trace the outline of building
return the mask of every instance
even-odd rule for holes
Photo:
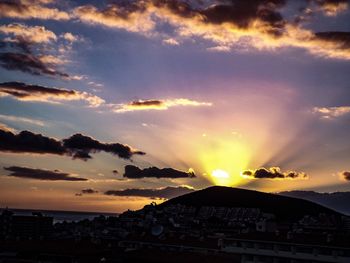
[[[31,216],[18,215],[14,215],[11,211],[4,210],[0,216],[0,231],[1,237],[8,239],[14,238],[17,239],[44,239],[48,237],[52,234],[53,230],[53,218],[51,217],[44,216],[40,213],[36,213]]]
[[[254,240],[242,239],[224,239],[221,243],[221,251],[228,253],[239,254],[241,255],[241,263],[247,263],[251,262],[258,263],[262,262],[281,263],[304,263],[308,262],[319,263],[350,263],[350,248],[342,247],[320,246],[320,245],[292,243],[273,241]]]

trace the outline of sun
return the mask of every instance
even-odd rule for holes
[[[234,174],[230,174],[230,173],[224,170],[220,169],[214,169],[210,174],[210,179],[215,185],[226,186],[232,186],[238,184],[238,181],[239,177],[238,177]]]
[[[212,171],[210,175],[211,179],[216,185],[229,186],[232,184],[232,179],[230,175],[227,171],[220,169],[216,169]]]
[[[214,185],[229,186],[236,186],[240,184],[244,179],[241,175],[241,171],[246,170],[249,160],[249,154],[246,145],[242,141],[232,140],[217,137],[209,141],[208,140],[208,144],[204,143],[200,146],[201,151],[199,154],[201,164],[204,169],[205,175]]]
[[[229,178],[229,173],[223,170],[220,169],[216,169],[212,171],[211,175],[217,178]]]

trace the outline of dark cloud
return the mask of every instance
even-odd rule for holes
[[[65,79],[81,79],[83,76],[71,76],[68,74],[59,70],[58,67],[69,62],[69,61],[60,49],[60,45],[57,41],[65,36],[74,40],[74,36],[70,33],[65,33],[62,37],[58,37],[53,31],[48,30],[43,26],[31,26],[20,23],[11,23],[9,24],[0,25],[0,35],[4,36],[0,41],[0,47],[3,51],[0,55],[0,66],[8,70],[20,71],[34,75],[43,75],[51,77],[57,77]],[[22,0],[27,2],[29,0]]]
[[[72,159],[80,159],[86,161],[93,158],[92,157],[89,153],[90,152],[84,151],[79,150],[74,152],[72,157],[74,158]]]
[[[91,188],[89,188],[81,190],[81,193],[84,194],[91,194],[98,193],[98,191]]]
[[[141,101],[134,101],[129,104],[132,106],[138,107],[147,106],[161,106],[163,105],[163,101],[157,100],[145,100]]]
[[[65,101],[80,100],[84,101],[89,104],[90,107],[97,107],[104,103],[104,100],[97,96],[89,93],[75,90],[71,90],[60,88],[54,88],[43,86],[37,85],[33,85],[20,82],[7,82],[3,83],[0,83],[0,95],[7,96],[12,96],[18,100],[31,101],[36,101],[58,103],[56,102]]]
[[[121,196],[136,196],[140,197],[157,198],[162,198],[167,199],[172,198],[189,193],[196,191],[192,188],[191,188],[184,186],[180,186],[176,187],[168,187],[156,189],[134,189],[114,190],[110,190],[105,192],[106,195]]]
[[[315,33],[316,38],[322,40],[329,42],[336,43],[344,49],[350,49],[350,32],[336,32],[332,31],[334,32],[319,32]]]
[[[350,171],[343,171],[342,173],[341,171],[341,175],[346,181],[350,181]]]
[[[17,37],[13,40],[9,41],[4,40],[0,40],[0,49],[3,49],[8,48],[13,49],[17,51],[22,52],[26,54],[31,54],[32,52],[32,43],[31,43],[24,39],[19,37]]]
[[[199,9],[182,1],[174,0],[153,0],[152,2],[156,7],[165,9],[178,16],[186,18],[191,18],[200,15],[205,22],[215,24],[230,23],[242,28],[248,28],[254,21],[259,20],[270,25],[272,29],[282,28],[284,25],[284,21],[282,15],[277,11],[286,4],[286,0],[248,0],[244,1],[238,0],[224,1],[218,2],[203,9]]]
[[[34,75],[43,75],[53,77],[58,77],[66,79],[71,79],[70,75],[55,69],[58,64],[63,64],[66,62],[61,57],[52,55],[53,47],[46,46],[51,39],[56,40],[57,38],[55,34],[51,31],[46,30],[45,27],[31,27],[21,24],[9,24],[0,28],[0,32],[13,35],[13,36],[2,39],[0,47],[4,52],[0,52],[0,66],[11,71],[20,71]]]
[[[131,149],[129,146],[117,143],[102,143],[87,136],[80,134],[75,134],[68,138],[61,141],[39,134],[35,134],[29,131],[23,131],[17,134],[15,134],[10,131],[0,129],[0,151],[6,152],[21,153],[55,154],[60,155],[66,155],[71,156],[75,159],[79,159],[86,160],[91,159],[90,153],[95,153],[100,151],[104,151],[118,156],[124,159],[130,159],[135,154],[142,155],[146,153]]]
[[[124,159],[130,159],[133,154],[142,155],[146,154],[143,152],[134,150],[129,146],[118,143],[102,143],[90,137],[80,134],[76,134],[68,138],[63,140],[63,146],[66,148],[71,150],[74,154],[79,153],[80,154],[85,153],[87,157],[91,153],[102,151],[116,155]],[[74,157],[78,157],[75,154]]]
[[[301,172],[290,171],[286,172],[281,172],[280,168],[278,167],[272,167],[268,169],[264,168],[260,168],[256,170],[247,170],[242,172],[242,175],[253,178],[260,179],[305,179],[308,177],[305,173]]]
[[[53,138],[47,137],[40,134],[35,134],[29,131],[23,131],[17,134],[15,134],[9,131],[0,130],[0,151],[19,153],[32,153],[47,154],[45,153],[62,155],[67,153],[67,150],[63,147],[61,142]]]
[[[48,96],[46,95],[55,96],[68,96],[66,97],[78,95],[77,94],[77,92],[73,90],[59,89],[55,88],[51,88],[38,85],[32,85],[20,82],[7,82],[3,83],[0,83],[0,93],[5,93],[9,95],[11,95],[18,98],[29,98],[35,96]]]
[[[251,26],[251,23],[257,20],[264,22],[270,26],[270,33],[278,34],[276,33],[284,27],[285,22],[282,16],[278,10],[286,4],[286,0],[249,0],[245,1],[237,0],[231,0],[233,1],[228,1],[224,4],[213,5],[202,11],[200,11],[200,14],[204,15],[205,19],[208,23],[220,24],[225,23],[231,23],[241,28],[247,28]]]
[[[192,178],[196,177],[193,171],[186,172],[180,171],[170,168],[166,168],[160,169],[156,167],[152,167],[143,169],[141,169],[138,167],[132,165],[128,165],[126,166],[125,167],[125,172],[123,176],[127,178],[135,179],[144,178]]]
[[[36,169],[26,167],[12,166],[10,167],[4,167],[4,169],[11,172],[8,176],[15,177],[32,179],[48,181],[86,181],[89,179],[72,176],[71,174],[62,172],[57,170],[51,171],[52,170]]]
[[[56,76],[65,78],[69,78],[68,74],[53,69],[45,63],[38,57],[32,54],[17,53],[11,52],[4,52],[0,54],[0,66],[8,70],[15,70],[20,71],[34,75],[41,75]]]

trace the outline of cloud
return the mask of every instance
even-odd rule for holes
[[[268,169],[264,168],[260,168],[256,170],[247,170],[242,172],[242,176],[247,177],[245,178],[264,179],[307,179],[308,177],[305,173],[292,171],[282,172],[281,171],[279,167],[272,167]]]
[[[334,32],[328,31],[326,32],[319,32],[315,33],[316,38],[330,44],[338,44],[339,48],[348,49],[350,48],[350,32]]]
[[[76,17],[80,20],[86,23],[93,24],[97,24],[109,27],[112,27],[121,29],[125,29],[132,32],[146,33],[151,31],[155,27],[155,22],[150,18],[148,13],[140,11],[138,5],[134,3],[129,3],[131,4],[127,6],[123,6],[115,4],[108,5],[104,10],[99,10],[92,5],[88,5],[77,7],[73,12]]]
[[[339,175],[341,179],[346,181],[350,181],[350,171],[342,171],[344,172],[340,172]]]
[[[69,74],[61,72],[52,68],[39,57],[32,54],[28,54],[11,52],[2,52],[0,55],[0,66],[8,70],[15,70],[20,71],[34,75],[46,75],[54,77],[70,78]]]
[[[217,46],[213,47],[207,48],[208,51],[219,52],[228,52],[232,49],[228,46]]]
[[[91,188],[89,188],[81,190],[81,193],[84,194],[93,194],[98,193],[98,191]]]
[[[55,69],[58,66],[71,62],[66,57],[67,54],[60,52],[59,46],[64,45],[65,49],[71,50],[72,46],[72,43],[82,39],[68,32],[61,34],[59,38],[55,33],[42,26],[31,26],[20,23],[13,23],[1,26],[0,27],[0,32],[7,37],[2,39],[0,48],[5,50],[5,52],[0,53],[0,58],[1,66],[9,70],[16,70],[35,75],[44,75],[52,77],[59,77],[68,80],[77,80],[79,76],[72,76],[59,70]]]
[[[21,153],[28,153],[47,154],[45,153],[62,155],[67,153],[66,149],[62,146],[61,142],[55,139],[44,136],[40,134],[35,134],[29,131],[23,131],[17,134],[15,134],[9,131],[0,130],[0,151],[6,152]]]
[[[170,168],[166,168],[160,169],[156,167],[152,167],[143,169],[141,169],[138,167],[131,165],[126,165],[125,168],[124,177],[133,179],[148,178],[192,178],[196,177],[194,172],[193,171],[193,170],[186,172],[180,171]]]
[[[166,38],[168,39],[164,39],[162,42],[165,44],[173,46],[177,46],[181,44],[175,39],[173,38]]]
[[[192,106],[196,107],[203,106],[212,106],[212,103],[208,102],[201,102],[193,100],[182,98],[178,99],[158,100],[139,100],[124,104],[121,104],[116,107],[114,111],[118,113],[128,112],[132,111],[149,110],[166,110],[172,107],[183,106]]]
[[[7,115],[0,114],[0,119],[7,120],[7,121],[20,122],[34,125],[41,126],[41,127],[45,126],[45,123],[42,121],[34,119],[22,117],[17,116]],[[1,95],[1,91],[0,93]]]
[[[212,5],[202,5],[202,7],[192,5],[188,2],[173,0],[149,0],[118,4],[114,3],[100,10],[91,5],[81,6],[74,10],[75,16],[83,22],[91,24],[98,24],[141,34],[151,37],[156,37],[164,34],[159,25],[169,25],[173,30],[173,36],[168,37],[175,39],[190,39],[197,38],[215,43],[221,50],[246,50],[250,48],[261,50],[276,50],[283,47],[301,48],[314,55],[330,58],[345,59],[350,59],[350,48],[343,45],[343,43],[336,40],[330,41],[322,38],[310,29],[305,29],[300,22],[295,22],[295,15],[291,22],[282,15],[281,9],[293,1],[282,0],[262,1],[258,0],[246,1],[235,0],[229,1],[219,1]],[[346,1],[316,0],[314,1],[304,1],[305,9],[310,9],[314,3],[327,14],[336,14],[348,7]]]
[[[77,36],[72,34],[73,33],[67,32],[63,34],[62,33],[62,37],[66,40],[72,43],[72,42],[76,42],[80,40],[81,39]]]
[[[0,84],[0,96],[10,96],[21,101],[34,101],[52,103],[59,103],[63,101],[84,101],[91,107],[108,106],[105,101],[105,100],[100,97],[90,93],[75,90],[71,90],[62,88],[48,87],[37,85],[33,85],[20,82],[5,82]],[[206,102],[202,102],[186,99],[171,99],[167,100],[143,100],[133,101],[129,103],[116,105],[117,104],[112,104],[112,111],[119,113],[142,110],[166,110],[172,107],[176,107],[180,106],[184,107],[189,106],[195,107],[206,106],[211,106],[213,103]]]
[[[68,63],[68,59],[67,61],[64,57],[59,56],[47,55],[42,55],[38,56],[38,58],[41,62],[47,65],[62,65]],[[71,80],[73,79],[78,80],[80,80],[84,78],[81,76],[69,76],[64,78]]]
[[[337,16],[338,14],[347,10],[349,6],[349,4],[347,0],[319,0],[315,2],[320,6],[321,11],[327,16]]]
[[[73,176],[71,174],[62,172],[58,170],[50,171],[52,170],[36,169],[26,167],[12,166],[10,167],[4,167],[4,169],[11,172],[8,176],[22,178],[41,180],[48,181],[86,181],[89,179]]]
[[[5,124],[0,122],[0,130],[8,132],[12,132],[13,133],[17,131],[13,128],[12,128]]]
[[[134,154],[139,155],[143,155],[146,153],[133,149],[129,146],[118,143],[102,143],[88,136],[80,134],[76,134],[63,140],[63,146],[68,149],[70,149],[75,153],[79,153],[79,155],[82,153],[86,153],[88,157],[90,153],[102,151],[116,155],[121,158],[126,159],[130,159]],[[72,156],[77,157],[76,154]]]
[[[40,19],[63,20],[67,20],[71,17],[67,12],[61,11],[56,8],[46,5],[53,1],[33,0],[0,0],[0,17],[14,18],[21,19]]]
[[[62,101],[82,100],[88,103],[90,107],[97,107],[106,102],[101,98],[95,95],[85,92],[78,91],[65,89],[53,88],[37,85],[32,85],[24,83],[18,82],[6,82],[4,83],[0,83],[0,96],[12,96],[18,100],[25,101],[35,101],[55,103]]]
[[[105,192],[105,195],[122,196],[135,196],[140,197],[157,198],[168,199],[176,197],[182,195],[190,193],[196,191],[192,188],[190,188],[186,186],[180,186],[176,187],[167,187],[155,189],[139,189],[131,188],[133,189],[115,190],[110,190]]]
[[[345,115],[350,113],[350,106],[340,106],[338,107],[314,107],[313,109],[313,113],[317,114],[323,119],[332,119],[344,116]]]
[[[42,26],[28,26],[23,24],[17,23],[11,23],[11,24],[0,26],[0,32],[8,35],[12,35],[15,37],[20,37],[21,39],[25,39],[27,42],[32,43],[46,43],[57,40],[57,37],[55,33],[49,30]]]
[[[142,155],[146,153],[131,148],[130,146],[117,143],[102,143],[90,137],[80,134],[76,134],[62,141],[39,134],[35,134],[29,131],[23,131],[17,134],[7,130],[0,129],[0,151],[4,152],[21,153],[51,154],[72,156],[75,159],[87,160],[92,158],[90,154],[102,151],[112,154],[124,159],[129,159],[134,155]]]

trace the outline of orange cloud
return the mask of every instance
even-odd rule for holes
[[[326,38],[293,22],[289,22],[283,18],[279,9],[285,5],[285,1],[277,1],[267,3],[263,1],[238,1],[233,4],[216,4],[203,9],[196,9],[183,2],[155,0],[151,1],[142,1],[123,7],[116,4],[111,4],[101,11],[90,5],[78,7],[74,11],[75,16],[83,22],[92,23],[139,33],[150,36],[159,36],[157,24],[170,24],[174,29],[174,33],[177,39],[183,39],[196,37],[216,43],[215,47],[208,50],[227,51],[234,49],[242,49],[253,48],[261,50],[275,50],[282,47],[302,48],[314,55],[331,58],[344,59],[350,59],[349,39]],[[319,6],[329,9],[331,5],[327,3]],[[338,4],[336,8],[344,10],[343,4]]]
[[[184,98],[180,98],[178,99],[156,100],[139,100],[124,104],[121,104],[116,107],[114,111],[118,113],[128,112],[130,111],[151,110],[166,110],[170,108],[170,107],[183,106],[192,106],[196,107],[201,106],[212,106],[212,103],[208,102],[201,102]]]
[[[52,1],[35,0],[20,0],[16,1],[0,1],[0,17],[16,18],[21,19],[30,19],[34,18],[39,19],[66,20],[67,20],[71,17],[67,12],[59,10],[55,8],[48,6]]]
[[[322,119],[331,119],[343,116],[350,113],[350,106],[340,106],[338,107],[314,107],[313,109],[313,113],[318,114],[319,114]]]
[[[24,39],[28,42],[33,43],[46,43],[52,41],[56,41],[57,37],[55,33],[49,30],[48,30],[43,26],[28,26],[23,24],[17,23],[11,23],[11,24],[0,26],[0,32]]]
[[[347,1],[345,0],[338,0],[334,1],[330,0],[320,0],[319,3],[321,11],[327,16],[335,16],[342,12],[346,11],[348,9],[349,5]]]

